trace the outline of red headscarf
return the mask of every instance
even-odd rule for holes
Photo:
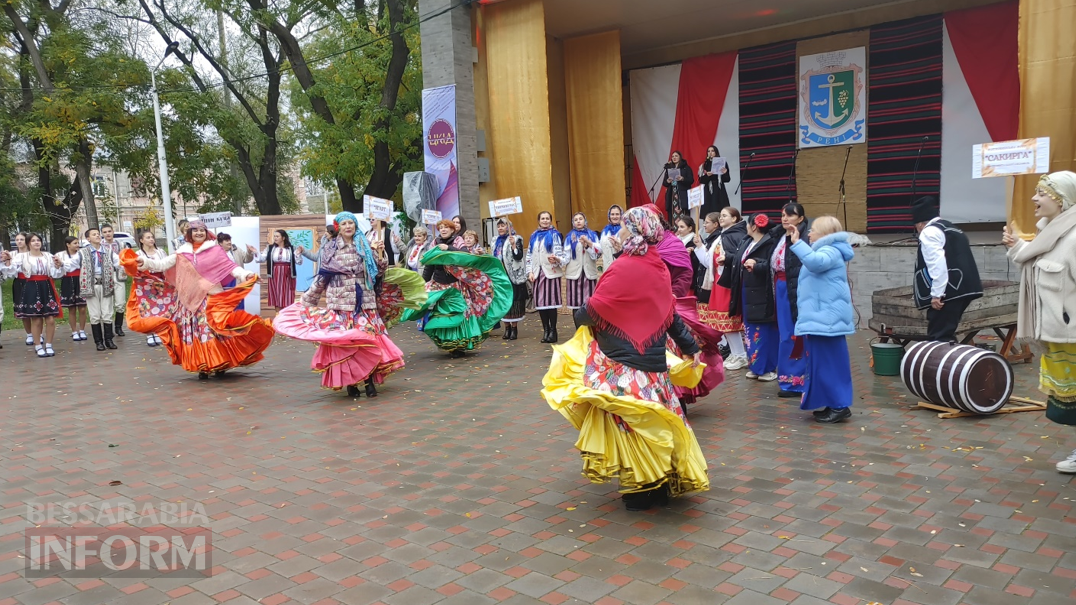
[[[597,327],[629,341],[641,353],[655,342],[665,338],[665,333],[674,318],[675,300],[671,291],[669,271],[653,245],[643,254],[624,254],[606,270],[599,280],[594,293],[587,302],[587,311]]]

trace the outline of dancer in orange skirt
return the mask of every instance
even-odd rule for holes
[[[139,257],[134,249],[121,252],[121,265],[135,281],[127,306],[129,327],[137,332],[157,335],[174,363],[206,380],[210,373],[219,376],[229,369],[251,365],[261,360],[274,335],[271,322],[235,308],[257,281],[257,276],[233,263],[201,221],[195,220],[188,225],[184,244],[176,252],[162,259]],[[221,285],[234,278],[241,283],[235,288],[225,291]]]

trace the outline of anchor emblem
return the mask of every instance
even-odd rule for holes
[[[827,89],[828,93],[828,100],[829,116],[824,116],[819,112],[814,113],[815,121],[827,127],[832,128],[847,118],[849,110],[846,106],[839,115],[834,115],[834,88],[844,88],[844,82],[837,82],[835,74],[826,74],[826,84],[819,84],[817,88]]]

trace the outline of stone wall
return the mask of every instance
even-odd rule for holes
[[[916,245],[899,245],[895,246],[869,246],[856,248],[854,258],[849,266],[849,277],[851,281],[853,302],[859,314],[859,327],[865,330],[872,315],[871,296],[874,291],[911,285],[917,250]],[[1006,248],[1000,244],[992,245],[973,245],[972,249],[982,280],[1019,281],[1019,270],[1009,262],[1005,254]]]

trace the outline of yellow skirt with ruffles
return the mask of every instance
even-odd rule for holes
[[[562,345],[555,345],[549,369],[543,379],[542,397],[580,432],[576,445],[583,457],[583,473],[592,483],[604,483],[617,477],[621,494],[643,491],[667,484],[671,495],[676,496],[709,489],[706,462],[693,432],[679,412],[679,404],[672,393],[671,385],[694,388],[700,381],[705,365],[695,367],[668,352],[669,374],[652,374],[633,370],[606,358],[597,347],[589,328],[581,327],[571,340]],[[665,403],[613,393],[624,390],[601,383],[608,378],[624,382],[636,393],[657,393],[656,399],[665,399]],[[595,376],[585,377],[589,364]],[[609,373],[610,366],[624,371]],[[649,382],[639,389],[641,380]],[[586,384],[600,385],[596,389]]]

